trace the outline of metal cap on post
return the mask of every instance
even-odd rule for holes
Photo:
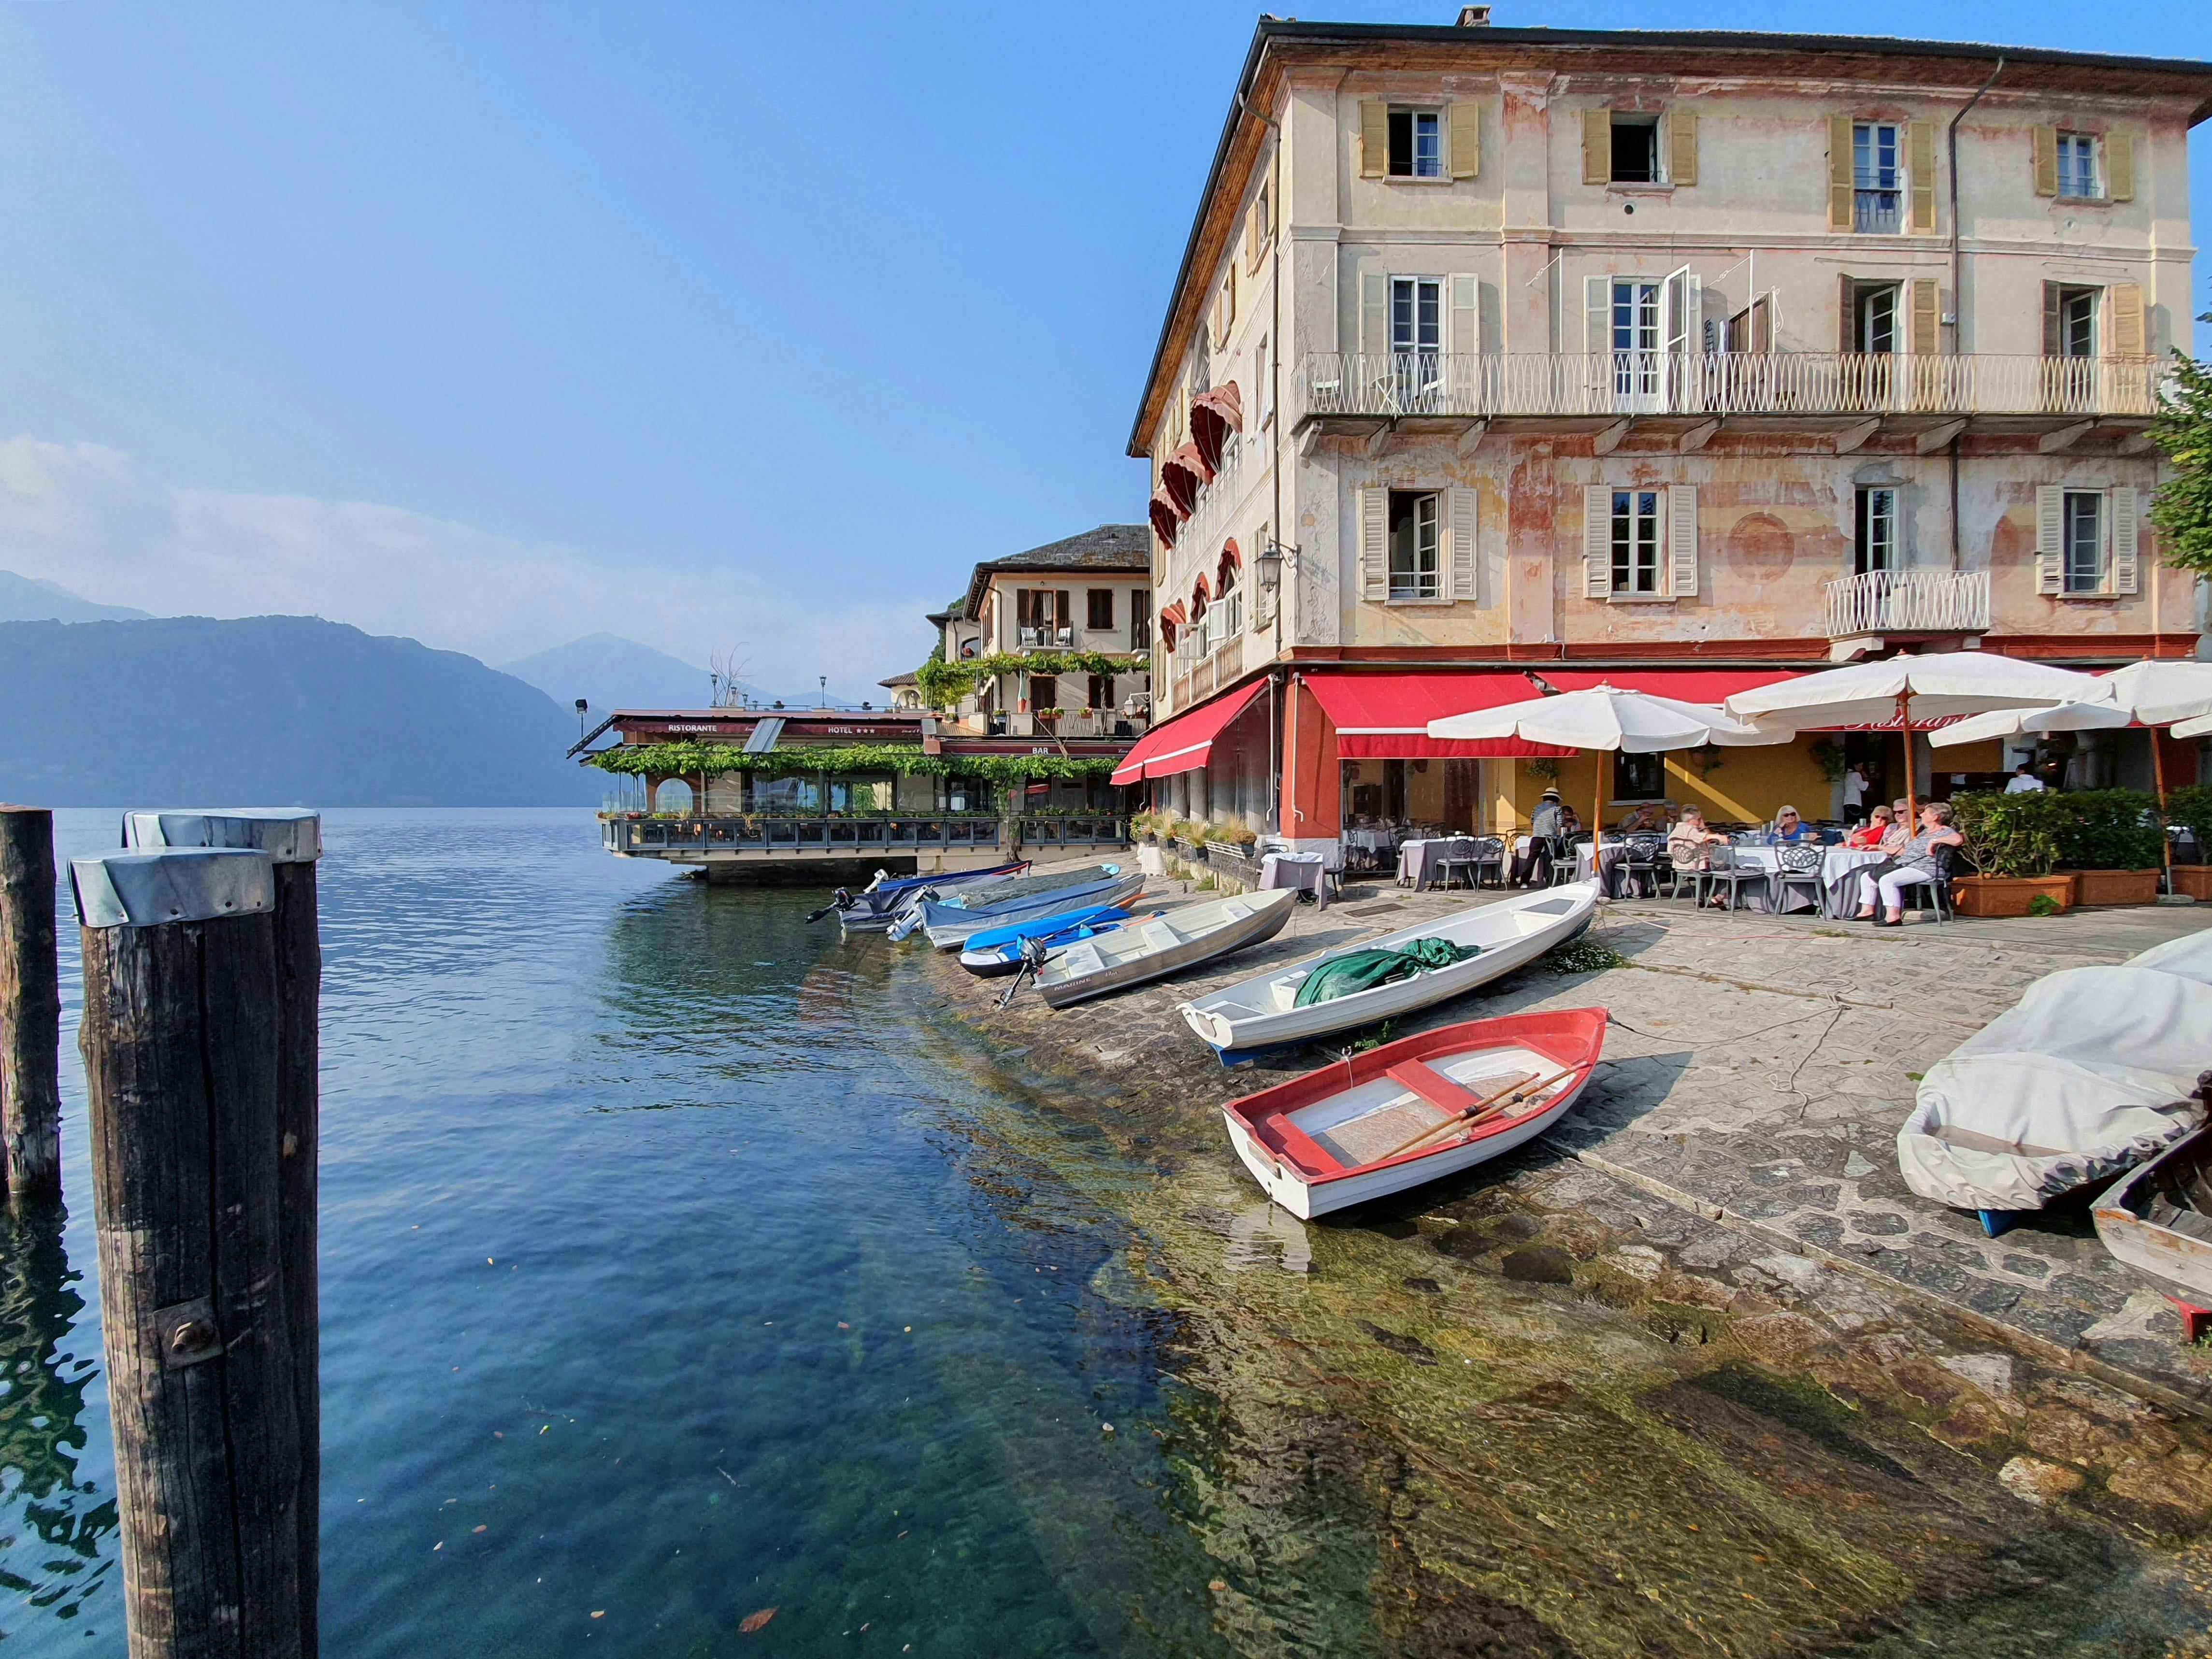
[[[80,925],[86,927],[142,927],[266,912],[275,909],[274,863],[267,854],[251,850],[202,848],[158,853],[123,853],[71,860],[71,882]]]
[[[314,862],[321,854],[319,812],[300,809],[196,810],[132,811],[125,813],[123,823],[123,845],[133,849],[240,848],[267,852],[277,864]]]

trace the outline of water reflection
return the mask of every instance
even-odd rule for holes
[[[98,1480],[79,1478],[87,1437],[82,1423],[99,1364],[65,1352],[73,1325],[86,1306],[62,1243],[66,1213],[59,1205],[41,1204],[17,1214],[0,1208],[0,1583],[15,1607],[36,1610],[0,1620],[0,1635],[27,1620],[77,1618],[112,1568],[117,1516],[112,1498],[102,1496]]]

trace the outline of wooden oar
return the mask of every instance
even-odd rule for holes
[[[1568,1067],[1540,1082],[1510,1085],[1492,1095],[1476,1102],[1370,1162],[1378,1164],[1401,1154],[1446,1130],[1456,1127],[1470,1127],[1492,1112],[1531,1097],[1571,1076],[1581,1068],[1579,1065]]]

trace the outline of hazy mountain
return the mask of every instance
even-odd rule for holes
[[[572,714],[575,699],[586,698],[593,712],[592,723],[613,709],[702,708],[711,705],[709,672],[641,643],[601,631],[501,665],[500,670],[539,689]]]
[[[146,618],[149,613],[130,607],[100,605],[82,599],[52,581],[28,578],[10,571],[0,570],[0,623],[47,620],[68,623]]]
[[[605,780],[562,757],[578,735],[575,716],[539,690],[470,657],[311,617],[270,617],[226,621],[192,617],[86,623],[21,622],[0,624],[0,704],[9,710],[9,740],[0,746],[0,799],[48,805],[513,805],[596,804]]]

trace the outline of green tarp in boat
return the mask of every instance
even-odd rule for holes
[[[1372,948],[1351,951],[1327,961],[1309,974],[1297,994],[1293,1006],[1303,1007],[1361,992],[1380,985],[1449,966],[1480,954],[1480,946],[1459,946],[1437,938],[1424,938],[1402,949]]]

